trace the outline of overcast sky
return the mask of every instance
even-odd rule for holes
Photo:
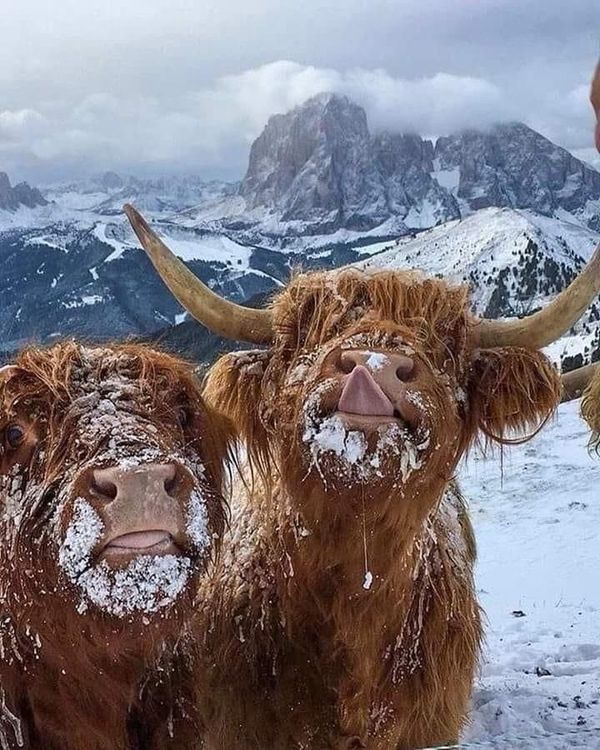
[[[600,0],[216,0],[133,0],[112,3],[104,0],[22,0],[2,7],[0,58],[0,171],[7,171],[14,181],[25,179],[35,182],[82,176],[111,169],[135,174],[194,173],[209,177],[240,178],[245,170],[249,145],[272,113],[285,111],[319,91],[333,90],[348,94],[367,109],[371,129],[415,130],[423,134],[440,135],[465,126],[480,126],[501,119],[520,119],[585,159],[594,160],[592,112],[588,102],[589,79],[600,51]]]

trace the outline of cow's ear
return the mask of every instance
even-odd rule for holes
[[[22,371],[18,366],[10,364],[6,365],[0,367],[0,383],[5,383],[7,382]]]
[[[552,363],[539,351],[515,347],[483,349],[476,353],[471,365],[468,387],[471,419],[473,428],[478,429],[491,441],[502,443],[525,441],[535,434],[552,415],[560,401],[561,388],[560,375]]]
[[[581,405],[581,414],[588,424],[592,431],[590,442],[590,446],[600,453],[600,367],[585,390],[583,394]]]
[[[221,357],[208,372],[205,382],[203,396],[213,407],[230,419],[233,424],[237,437],[246,442],[249,453],[253,453],[261,466],[266,462],[267,440],[265,429],[260,417],[259,408],[262,401],[261,397],[263,376],[269,360],[269,352],[265,349],[230,353]]]

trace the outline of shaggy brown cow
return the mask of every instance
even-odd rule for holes
[[[582,397],[581,412],[583,417],[588,423],[592,431],[590,446],[600,452],[600,362],[582,367],[563,376],[563,401]],[[596,114],[596,147],[600,152],[600,62],[597,67],[592,85],[590,98]]]
[[[474,540],[464,503],[452,479],[458,462],[480,433],[486,441],[511,442],[513,430],[536,431],[553,412],[560,395],[560,376],[538,349],[556,338],[577,319],[600,288],[600,249],[582,275],[546,309],[524,320],[501,323],[476,320],[470,311],[467,288],[408,272],[347,270],[297,275],[266,310],[245,310],[215,296],[176,259],[133,208],[126,208],[134,229],[166,283],[192,314],[222,334],[270,344],[268,349],[224,356],[209,374],[206,396],[232,418],[248,447],[248,468],[234,495],[232,530],[216,577],[203,590],[208,681],[201,692],[209,749],[415,748],[456,741],[464,723],[483,633],[473,584]]]
[[[600,452],[600,365],[597,364],[593,373],[593,377],[590,377],[589,382],[583,394],[581,409],[582,416],[586,420],[592,431],[590,442],[591,447]]]
[[[189,625],[199,574],[205,569],[224,526],[224,504],[221,496],[222,466],[230,436],[230,424],[203,403],[191,367],[172,357],[135,345],[87,348],[71,342],[44,349],[32,348],[20,353],[14,365],[0,370],[0,496],[0,584],[2,607],[0,638],[0,747],[52,750],[130,750],[197,747],[199,731],[192,691],[195,680]]]
[[[591,430],[590,447],[600,452],[600,363],[588,365],[563,375],[563,401],[567,401],[581,397],[581,414],[588,424]]]

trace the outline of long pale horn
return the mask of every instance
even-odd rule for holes
[[[201,323],[213,332],[229,339],[262,344],[270,342],[273,337],[273,329],[270,311],[248,308],[231,302],[214,293],[185,266],[153,231],[138,211],[128,203],[123,208],[139,240],[158,273],[172,293],[187,311]]]
[[[523,319],[500,321],[481,319],[476,326],[476,333],[478,337],[478,343],[481,348],[489,348],[507,346],[520,346],[532,348],[543,348],[559,338],[579,319],[600,291],[600,244],[590,261],[574,281],[543,309]]]
[[[596,374],[600,372],[600,363],[596,363],[580,367],[580,368],[570,371],[562,375],[562,391],[561,402],[567,402],[579,398],[585,390]]]

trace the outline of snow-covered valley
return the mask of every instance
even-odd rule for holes
[[[469,499],[478,542],[477,588],[488,620],[485,657],[474,695],[471,725],[465,735],[465,742],[481,747],[560,750],[573,747],[597,750],[600,746],[600,548],[598,542],[600,526],[600,457],[587,451],[588,431],[579,416],[579,402],[561,405],[554,421],[529,443],[504,449],[503,453],[486,458],[473,453],[460,470],[461,487]]]

